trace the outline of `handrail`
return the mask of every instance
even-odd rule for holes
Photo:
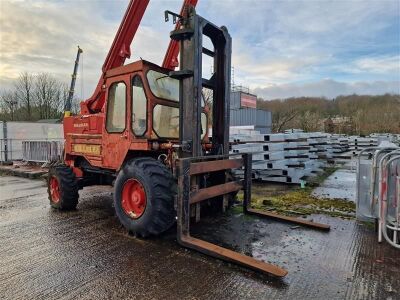
[[[379,183],[378,204],[378,211],[379,215],[378,230],[378,242],[382,242],[382,234],[385,235],[383,232],[383,226],[386,221],[386,217],[383,213],[382,208],[382,203],[383,201],[382,196],[383,177],[383,173],[388,163],[385,163],[385,160],[388,159],[391,161],[390,156],[400,154],[400,149],[399,149],[386,154],[379,160],[379,170],[380,168],[379,177]],[[386,233],[385,240],[387,235]]]
[[[389,192],[389,188],[387,188],[386,193],[386,199],[384,202],[386,202],[386,206],[380,210],[380,214],[381,212],[381,217],[380,222],[381,228],[380,232],[384,235],[383,236],[388,243],[398,249],[400,249],[400,245],[395,242],[397,238],[397,232],[400,232],[399,221],[398,208],[399,210],[399,203],[395,203],[397,204],[396,209],[396,217],[395,226],[391,226],[387,224],[386,225],[387,206],[387,193]],[[400,151],[394,151],[397,152],[393,155],[399,154],[399,155],[393,157],[388,160],[385,164],[385,168],[389,167],[391,163],[397,160],[400,160],[400,155]],[[389,237],[387,231],[388,228],[392,230],[393,230],[393,242]],[[399,202],[399,199],[397,199],[397,202]],[[382,201],[383,202],[383,198]],[[385,211],[384,210],[385,207]]]

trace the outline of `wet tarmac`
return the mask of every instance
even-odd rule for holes
[[[317,187],[313,190],[312,195],[318,198],[337,199],[343,199],[348,200],[354,202],[356,201],[356,171],[353,169],[339,169],[329,176],[321,185]]]
[[[43,181],[6,176],[0,178],[0,299],[7,299],[400,299],[400,252],[385,243],[377,244],[374,230],[353,221],[325,216],[312,216],[313,220],[331,224],[332,230],[328,233],[316,231],[270,220],[263,220],[239,214],[228,214],[217,219],[206,219],[193,226],[193,235],[279,265],[290,272],[283,280],[268,277],[182,248],[176,243],[174,229],[158,238],[143,240],[129,236],[119,223],[112,208],[112,190],[107,187],[91,187],[79,192],[81,196],[77,211],[62,213],[51,209],[48,204],[46,188]]]

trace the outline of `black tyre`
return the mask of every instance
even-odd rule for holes
[[[231,208],[235,203],[237,201],[237,197],[238,191],[234,192],[231,192],[229,195],[228,201],[228,205],[227,209]],[[236,181],[237,179],[232,171],[228,171],[227,174],[227,181],[229,182]]]
[[[167,230],[174,224],[176,215],[174,207],[175,183],[171,173],[164,164],[155,159],[146,157],[134,159],[128,162],[119,173],[115,182],[114,203],[117,216],[124,227],[131,233],[144,237],[151,235],[157,235]]]
[[[59,165],[50,168],[49,170],[47,182],[48,184],[48,193],[51,207],[61,210],[71,210],[75,209],[78,203],[79,194],[78,193],[78,184],[75,175],[72,170],[72,169],[67,166],[63,165]]]
[[[205,201],[201,203],[201,211],[202,215],[212,215],[219,214],[226,210],[230,209],[235,203],[237,197],[238,191],[226,194],[227,198],[227,203],[224,203],[222,197],[217,197],[221,199],[210,199],[209,201]],[[208,185],[208,184],[212,182],[216,182],[221,181],[218,183],[222,184],[224,182],[219,180],[222,176],[226,176],[227,182],[231,182],[237,180],[231,171],[227,171],[224,175],[219,174],[215,174],[214,177],[210,176],[206,182],[209,187],[212,184]]]

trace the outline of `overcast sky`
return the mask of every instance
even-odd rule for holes
[[[233,38],[234,83],[248,86],[261,97],[268,99],[298,96],[325,96],[330,98],[343,94],[365,94],[400,93],[400,1],[383,0],[379,1],[293,1],[199,0],[197,12],[217,25],[226,25]],[[69,83],[78,44],[83,48],[83,73],[80,69],[76,90],[77,97],[88,97],[94,89],[99,77],[102,65],[129,1],[16,1],[0,0],[0,88],[9,88],[11,81],[24,71],[35,73],[47,72]],[[183,1],[171,1],[151,0],[141,25],[131,47],[132,57],[130,61],[142,58],[160,65],[169,41],[169,32],[174,25],[164,22],[163,11],[167,9],[178,12]]]

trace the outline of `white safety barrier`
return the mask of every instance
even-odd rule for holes
[[[357,219],[364,221],[378,220],[378,242],[382,242],[383,238],[391,245],[400,249],[400,147],[371,147],[360,152],[359,156],[357,178]]]
[[[382,242],[382,235],[388,243],[397,248],[400,249],[400,214],[399,205],[400,207],[399,191],[400,183],[399,185],[400,163],[400,150],[395,150],[383,156],[379,162],[379,197],[378,195],[379,202],[379,232],[378,241]]]

